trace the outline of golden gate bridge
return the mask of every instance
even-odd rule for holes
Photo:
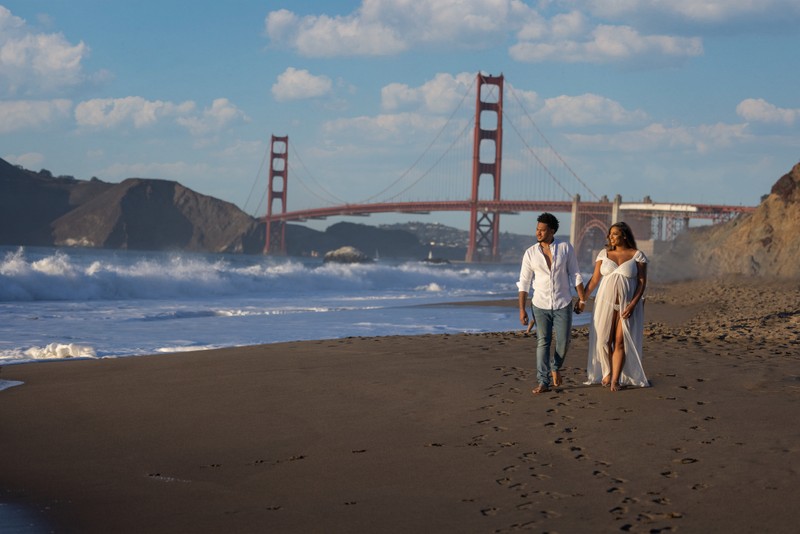
[[[571,214],[570,239],[581,257],[583,249],[590,250],[589,242],[604,238],[608,225],[623,219],[631,225],[638,240],[671,239],[693,219],[727,220],[737,214],[751,212],[755,207],[702,204],[656,203],[647,198],[640,202],[623,202],[619,194],[612,200],[597,195],[569,166],[544,136],[526,110],[523,101],[526,95],[513,91],[517,111],[512,113],[504,102],[504,76],[476,75],[474,115],[467,121],[454,119],[455,112],[439,131],[435,139],[442,139],[448,126],[456,130],[455,139],[462,141],[471,137],[471,151],[457,147],[457,140],[441,147],[441,154],[431,154],[434,142],[426,150],[433,163],[419,170],[416,179],[408,170],[380,192],[360,202],[350,203],[341,200],[321,186],[309,187],[300,179],[299,184],[330,205],[292,210],[287,209],[289,169],[289,137],[272,135],[270,147],[267,195],[265,254],[286,254],[286,223],[340,216],[361,216],[380,213],[468,212],[470,218],[468,247],[465,262],[499,260],[500,224],[501,215],[545,211]],[[397,200],[424,180],[444,182],[444,175],[459,182],[459,187],[449,189],[442,195],[459,197],[443,200]],[[505,194],[501,195],[501,172],[504,167],[504,119],[509,122],[518,144],[506,153],[505,170],[514,177],[510,182],[519,186],[509,192],[507,177]],[[519,184],[545,184],[535,192],[520,190]],[[452,154],[449,171],[436,173],[434,169],[444,167],[445,154]],[[388,192],[395,186],[403,189],[388,196]],[[327,192],[328,199],[324,199],[314,190]],[[582,200],[581,192],[592,200]],[[470,185],[468,192],[463,185]]]

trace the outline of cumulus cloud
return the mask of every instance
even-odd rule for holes
[[[87,80],[81,63],[89,53],[89,48],[83,41],[73,45],[61,33],[39,33],[30,28],[24,20],[14,15],[4,6],[0,5],[0,91],[9,96],[24,94],[43,94],[66,87],[77,85]]]
[[[227,98],[219,98],[214,100],[210,108],[205,108],[201,116],[182,117],[178,117],[177,122],[188,129],[192,135],[198,136],[220,131],[232,124],[242,120],[246,122],[250,120],[248,116],[234,105]]]
[[[553,3],[541,3],[534,7],[517,0],[445,0],[434,2],[418,2],[390,0],[364,0],[358,10],[343,16],[312,15],[300,16],[286,9],[270,12],[265,20],[265,32],[273,44],[292,48],[306,57],[322,57],[367,55],[378,56],[398,54],[417,48],[481,49],[497,45],[513,35],[518,41],[509,48],[510,57],[521,62],[561,61],[601,63],[643,61],[656,64],[681,60],[703,54],[701,38],[645,32],[634,24],[638,19],[637,7],[655,12],[672,3],[641,0],[614,3],[576,0]],[[697,2],[679,2],[687,17]],[[564,13],[557,10],[565,6],[574,8]],[[717,7],[725,11],[724,2]],[[661,62],[653,62],[653,58],[661,58]],[[744,11],[746,4],[738,2]]]
[[[344,134],[349,138],[357,137],[376,142],[385,142],[392,139],[407,140],[410,134],[432,134],[438,131],[446,122],[446,118],[440,117],[432,117],[426,114],[414,113],[400,113],[396,114],[382,114],[375,116],[363,116],[342,119],[326,122],[323,126],[323,131],[326,135],[340,137]]]
[[[787,108],[780,108],[762,99],[751,99],[744,100],[738,104],[736,110],[737,114],[747,121],[752,122],[785,124],[789,126],[793,125],[796,121],[800,121],[800,108],[791,109]]]
[[[179,103],[157,100],[148,100],[138,96],[130,96],[121,98],[94,99],[82,102],[77,105],[74,113],[76,122],[80,127],[94,129],[110,129],[129,126],[139,129],[154,126],[163,121],[172,121],[186,128],[193,136],[200,136],[218,132],[239,121],[250,121],[249,117],[226,98],[215,99],[210,107],[197,114],[195,101],[186,101]]]
[[[515,18],[515,13],[530,11],[523,3],[516,0],[442,0],[434,2],[420,2],[389,0],[364,0],[359,9],[346,16],[309,15],[301,17],[285,9],[269,13],[265,22],[265,32],[273,43],[290,47],[306,57],[359,56],[378,56],[398,54],[412,48],[434,45],[463,48],[482,47],[493,42],[505,31],[506,23]]]
[[[69,117],[72,107],[71,101],[64,99],[57,99],[44,101],[27,100],[9,101],[0,101],[0,134],[4,134],[22,130],[39,128]]]
[[[546,99],[543,106],[536,114],[539,117],[547,118],[554,126],[584,126],[602,124],[622,125],[642,122],[648,117],[642,110],[628,111],[619,102],[594,94],[586,94],[577,96],[568,96],[564,95],[553,98]]]
[[[541,37],[537,40],[522,39],[509,50],[512,59],[523,62],[534,62],[555,61],[601,63],[622,63],[634,61],[643,58],[654,58],[661,62],[665,60],[679,60],[700,55],[704,52],[701,38],[660,35],[642,35],[635,28],[628,26],[599,25],[589,30],[584,29],[585,24],[578,17],[570,23],[552,27],[550,32],[536,32]],[[520,36],[532,33],[522,31]]]
[[[702,154],[718,149],[728,149],[735,143],[749,141],[753,137],[748,133],[746,124],[726,124],[722,123],[689,127],[681,126],[669,127],[659,123],[653,123],[641,129],[608,134],[587,135],[581,134],[566,135],[576,146],[603,151],[634,153],[644,151],[687,150]]]
[[[138,96],[128,96],[130,97],[94,99],[82,102],[77,105],[75,111],[75,119],[79,126],[94,128],[111,128],[126,124],[131,124],[137,128],[155,125],[161,118],[185,115],[193,111],[195,107],[194,102],[188,101],[178,104],[158,100],[150,101]]]
[[[800,4],[795,0],[706,0],[702,1],[692,0],[629,0],[613,2],[601,0],[573,0],[573,4],[585,9],[595,15],[604,18],[627,18],[639,20],[657,20],[666,17],[673,19],[712,25],[716,25],[748,19],[752,21],[767,19],[779,20],[779,18],[800,16]]]
[[[405,84],[393,83],[381,88],[381,107],[387,111],[394,111],[404,109],[420,109],[433,113],[445,113],[452,112],[470,89],[475,85],[475,73],[461,73],[454,76],[446,73],[439,73],[431,80],[418,87],[411,87]]]
[[[307,70],[288,67],[283,73],[279,75],[277,81],[272,87],[272,94],[277,101],[283,101],[316,98],[329,94],[333,85],[331,80],[325,76],[317,76],[313,75]]]

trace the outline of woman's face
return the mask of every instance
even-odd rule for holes
[[[626,241],[621,231],[618,227],[612,227],[609,232],[608,240],[610,247],[615,248],[619,246],[626,246]]]

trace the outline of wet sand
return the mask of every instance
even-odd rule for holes
[[[28,504],[56,532],[499,532],[526,529],[536,532],[795,532],[794,504],[800,497],[800,434],[796,422],[800,397],[800,283],[731,278],[718,282],[699,281],[650,286],[646,307],[644,365],[653,387],[612,392],[599,386],[583,386],[588,328],[575,328],[562,388],[535,397],[535,339],[513,323],[507,331],[494,333],[337,339],[119,359],[66,361],[2,367],[0,379],[25,382],[0,392],[0,501]]]

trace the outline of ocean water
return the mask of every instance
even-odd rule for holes
[[[324,264],[320,261],[259,256],[41,248],[0,247],[0,364],[54,359],[119,357],[302,340],[331,339],[344,337],[503,331],[521,329],[515,307],[448,305],[453,303],[516,298],[517,265],[436,264],[389,261],[355,265]],[[576,324],[587,319],[578,315]]]

